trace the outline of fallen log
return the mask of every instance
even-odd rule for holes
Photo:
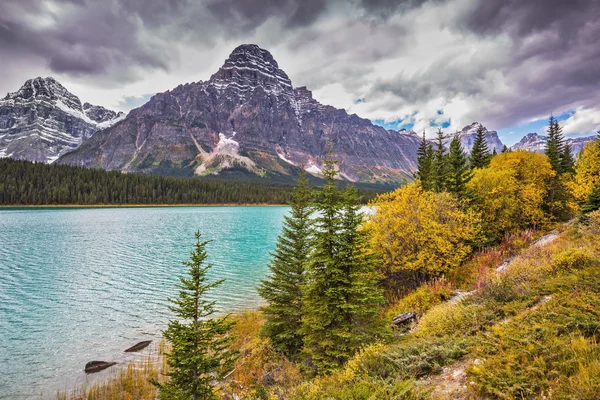
[[[392,319],[392,323],[395,325],[399,326],[413,321],[416,320],[416,316],[417,316],[416,312],[405,312],[396,316]]]

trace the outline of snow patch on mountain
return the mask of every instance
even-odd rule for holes
[[[321,175],[322,177],[322,171],[318,166],[313,164],[314,165],[312,165],[305,169],[308,172],[314,175]]]

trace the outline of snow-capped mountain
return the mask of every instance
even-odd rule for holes
[[[417,134],[387,130],[353,114],[318,102],[306,87],[293,87],[291,81],[269,52],[255,45],[242,45],[234,49],[221,68],[206,81],[185,84],[167,92],[155,94],[147,104],[130,112],[121,123],[96,134],[75,151],[63,156],[58,162],[115,170],[183,175],[201,174],[216,174],[228,169],[243,170],[263,176],[274,173],[288,175],[303,167],[312,174],[320,175],[322,162],[329,138],[333,143],[333,155],[339,162],[340,176],[353,181],[397,181],[410,176],[416,167],[416,153],[420,140]]]
[[[65,153],[76,148],[97,131],[111,126],[125,117],[124,113],[120,113],[87,103],[82,106],[80,99],[51,77],[39,78],[27,80],[17,92],[10,93],[0,101],[0,157],[8,157],[40,162],[52,162]]]
[[[472,124],[465,126],[462,130],[457,133],[462,146],[466,153],[470,153],[477,134],[477,130],[481,127],[483,128],[490,153],[492,153],[495,149],[497,153],[501,152],[504,145],[500,140],[496,131],[490,131],[477,122],[473,122]],[[454,135],[450,134],[444,142],[444,146],[448,147]]]
[[[525,150],[535,152],[544,152],[546,148],[547,136],[534,133],[529,133],[520,140],[520,141],[510,148],[514,150]],[[590,136],[588,137],[566,138],[565,143],[571,146],[572,155],[577,155],[587,143],[596,140],[597,136]]]

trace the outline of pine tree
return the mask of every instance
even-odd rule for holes
[[[450,171],[447,186],[447,191],[456,195],[460,199],[466,198],[467,190],[466,185],[470,180],[472,176],[472,172],[468,165],[468,159],[461,145],[458,135],[455,135],[451,142],[447,159]]]
[[[431,190],[433,154],[432,148],[430,142],[429,144],[425,137],[425,132],[423,132],[423,138],[418,149],[417,154],[417,162],[418,164],[417,171],[415,174],[415,178],[420,180],[422,187],[426,190]]]
[[[546,149],[545,153],[548,158],[553,169],[555,171],[559,174],[563,173],[562,157],[564,152],[564,138],[562,134],[562,129],[552,114],[549,119],[549,126],[547,131],[548,135]]]
[[[316,372],[327,373],[340,366],[374,335],[372,328],[377,317],[376,307],[381,293],[375,282],[374,266],[367,255],[364,232],[359,232],[361,217],[354,203],[356,199],[354,189],[349,189],[344,193],[340,192],[335,181],[335,161],[330,158],[330,151],[323,170],[325,182],[315,207],[318,215],[315,221],[314,247],[307,268],[305,295],[303,303],[302,332],[304,336],[304,353],[309,359]]]
[[[492,157],[496,156],[498,154],[495,147],[494,148],[492,152]]]
[[[563,151],[561,155],[561,169],[563,173],[575,173],[575,161],[572,152],[571,146],[567,143],[565,143]]]
[[[449,174],[449,168],[446,155],[445,154],[445,148],[443,144],[444,136],[443,131],[439,127],[437,134],[437,141],[432,164],[432,187],[434,191],[441,192],[445,190],[448,182]]]
[[[305,172],[302,171],[292,198],[290,215],[285,217],[282,232],[279,237],[269,267],[271,274],[268,278],[262,281],[258,289],[259,294],[269,303],[262,309],[266,320],[261,331],[262,335],[269,337],[274,348],[292,358],[298,355],[303,345],[303,339],[300,332],[302,313],[302,302],[305,277],[305,269],[308,261],[311,248],[312,227],[311,214],[311,194]]]
[[[229,334],[233,325],[226,317],[218,318],[210,318],[215,312],[215,301],[204,300],[205,292],[221,284],[223,280],[208,282],[206,274],[212,265],[205,265],[207,254],[205,248],[208,242],[201,240],[201,235],[197,231],[195,244],[189,261],[182,263],[189,268],[189,279],[180,278],[180,291],[177,299],[169,299],[174,305],[171,309],[179,319],[170,321],[163,335],[172,346],[167,358],[169,380],[162,384],[155,382],[160,391],[160,399],[218,399],[213,387],[213,382],[224,378],[233,368],[238,353],[228,348],[235,337]]]
[[[470,164],[472,169],[479,168],[484,168],[488,166],[490,161],[490,155],[487,143],[486,136],[482,126],[479,125],[474,143],[471,151],[470,160]]]
[[[594,187],[592,191],[588,196],[587,200],[583,205],[581,209],[581,213],[585,215],[595,211],[600,210],[600,183],[597,183]]]
[[[503,145],[502,152],[503,153],[509,152],[509,150],[507,146],[505,145]]]

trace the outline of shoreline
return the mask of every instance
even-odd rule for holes
[[[238,206],[249,207],[277,207],[288,206],[288,204],[255,203],[230,203],[192,204],[188,203],[182,204],[147,204],[141,203],[143,204],[52,204],[30,205],[0,205],[0,209],[17,208],[139,208],[162,207],[234,207]]]

